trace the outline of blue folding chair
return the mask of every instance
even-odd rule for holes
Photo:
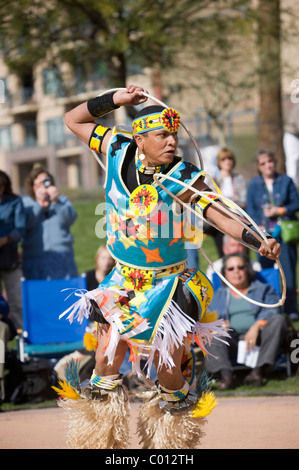
[[[258,272],[256,272],[256,279],[261,281],[262,282],[269,284],[273,287],[279,296],[281,295],[281,294],[280,273],[278,268],[265,268]]]
[[[86,275],[80,277],[65,279],[39,280],[30,280],[22,279],[21,283],[22,291],[23,317],[23,333],[18,337],[19,357],[22,362],[28,357],[41,357],[56,358],[61,357],[83,347],[84,334],[88,325],[88,319],[84,320],[81,325],[76,319],[71,325],[65,316],[59,319],[59,315],[77,300],[74,294],[76,290],[86,290]]]

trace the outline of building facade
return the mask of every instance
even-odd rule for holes
[[[105,74],[95,73],[84,80],[67,64],[63,64],[61,69],[49,68],[38,65],[32,73],[21,76],[11,73],[0,58],[0,168],[8,173],[12,180],[14,192],[23,194],[25,190],[25,180],[34,165],[43,165],[53,174],[56,184],[61,187],[76,188],[81,187],[86,190],[91,190],[103,184],[104,178],[103,171],[93,156],[89,148],[68,130],[64,122],[64,114],[70,109],[107,89]],[[105,122],[108,126],[113,116],[108,115]]]

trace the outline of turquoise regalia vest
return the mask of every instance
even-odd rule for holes
[[[114,259],[123,264],[134,268],[155,270],[170,267],[185,262],[187,258],[187,253],[183,236],[185,220],[180,210],[176,209],[176,203],[170,195],[154,182],[150,185],[139,185],[131,194],[122,179],[121,170],[131,139],[121,134],[116,133],[111,139],[107,155],[107,172],[105,185],[106,195],[106,212],[107,246]],[[167,173],[176,179],[192,185],[201,175],[201,171],[191,164],[181,160]],[[168,180],[162,180],[164,186],[168,188],[172,193],[179,196],[187,189],[178,183]]]
[[[200,322],[208,307],[213,295],[213,287],[205,275],[196,269],[186,270],[187,251],[182,233],[185,221],[173,198],[163,189],[155,183],[138,186],[131,194],[122,178],[122,167],[132,138],[114,131],[107,151],[107,168],[105,185],[106,195],[106,216],[107,246],[111,254],[117,262],[115,267],[94,291],[88,292],[66,312],[70,321],[77,317],[79,322],[89,314],[88,306],[91,298],[97,303],[105,320],[110,324],[109,342],[106,347],[106,355],[112,364],[118,342],[122,339],[128,343],[136,370],[140,372],[140,359],[145,358],[149,373],[155,356],[155,351],[159,351],[160,362],[172,366],[172,349],[184,343],[188,335],[188,342],[195,340],[205,353],[204,344],[210,343],[215,331],[222,328],[215,321],[211,324]],[[182,181],[191,185],[202,175],[202,171],[190,163],[179,160],[167,173],[177,180],[162,180],[163,185],[172,193],[179,197],[186,189],[178,181]],[[198,306],[197,319],[191,318],[175,299],[176,289],[182,282],[195,299]]]

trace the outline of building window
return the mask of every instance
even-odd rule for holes
[[[53,119],[46,121],[47,129],[48,143],[52,145],[54,145],[61,144],[65,142],[64,123],[62,117],[60,117]]]
[[[58,97],[62,97],[64,95],[63,91],[62,82],[59,69],[55,67],[53,68],[48,68],[43,70],[43,86],[45,95],[52,94]]]
[[[7,89],[7,82],[6,78],[0,78],[0,103],[4,103],[7,102],[7,96],[8,98]]]
[[[11,136],[11,130],[9,127],[5,127],[0,129],[0,147],[4,149],[11,149],[12,145]]]
[[[80,64],[76,64],[74,67],[74,71],[75,89],[75,94],[85,93],[84,92],[86,91],[86,76],[85,71],[82,65]]]
[[[37,129],[36,122],[28,121],[22,123],[24,127],[25,134],[24,147],[33,147],[37,145]]]

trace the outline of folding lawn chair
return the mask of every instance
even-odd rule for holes
[[[86,290],[86,275],[80,277],[65,279],[41,280],[30,280],[22,279],[21,283],[22,291],[23,315],[23,333],[18,337],[19,356],[21,361],[24,362],[25,358],[36,357],[41,357],[54,358],[61,357],[83,347],[83,342],[84,334],[88,325],[87,319],[81,324],[75,320],[71,325],[65,316],[61,320],[58,316],[77,300],[74,294],[76,290]]]

